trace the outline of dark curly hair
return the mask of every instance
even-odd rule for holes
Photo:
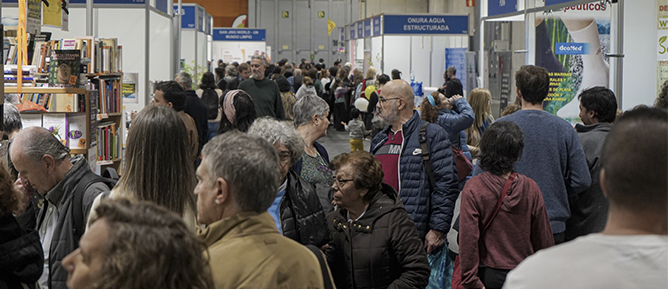
[[[381,163],[379,162],[377,158],[370,153],[365,151],[357,151],[349,153],[344,153],[337,156],[330,162],[330,169],[335,170],[344,166],[349,165],[355,170],[354,178],[353,182],[356,189],[367,189],[370,191],[363,197],[367,201],[371,199],[376,191],[379,191],[384,178],[384,174]]]
[[[549,91],[549,81],[550,83],[548,72],[545,68],[531,65],[522,65],[515,75],[516,85],[520,91],[523,99],[532,104],[541,104],[547,96]]]
[[[421,111],[421,119],[426,121],[432,123],[436,121],[439,115],[439,111],[437,107],[431,105],[428,99],[428,96],[425,96],[420,107]],[[439,94],[440,93],[436,91],[431,94],[433,98],[436,106],[438,106],[441,104],[441,100]]]
[[[17,193],[14,189],[13,183],[14,181],[12,177],[4,168],[0,166],[0,217],[4,217],[13,213],[16,208],[18,204]]]
[[[618,106],[615,94],[608,88],[600,86],[597,86],[586,89],[580,93],[578,97],[583,107],[590,111],[594,111],[596,119],[600,122],[612,123],[615,119]]]
[[[96,209],[96,218],[91,222],[105,221],[109,228],[108,246],[102,266],[102,277],[92,287],[96,289],[127,288],[207,289],[214,289],[209,261],[206,255],[206,245],[191,232],[181,218],[167,209],[150,202],[131,202],[127,200],[112,200],[108,199],[101,202]]]
[[[481,169],[489,172],[495,175],[501,175],[514,171],[514,163],[520,160],[524,146],[523,133],[519,126],[512,122],[508,121],[498,121],[489,126],[485,131],[481,138],[480,145],[479,164]]]

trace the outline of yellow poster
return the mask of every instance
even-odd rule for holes
[[[332,20],[328,18],[328,36],[330,35],[333,30],[336,26],[336,25]]]
[[[47,25],[57,27],[61,27],[62,15],[62,9],[59,1],[49,1],[54,5],[45,6],[47,5],[42,4],[42,25]]]

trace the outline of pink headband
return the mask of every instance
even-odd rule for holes
[[[237,93],[241,91],[242,90],[233,90],[228,92],[225,96],[224,101],[223,110],[227,118],[232,125],[233,125],[236,112],[236,110],[233,104],[234,97],[235,97]]]

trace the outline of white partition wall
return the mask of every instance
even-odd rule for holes
[[[180,49],[181,51],[181,59],[188,67],[188,71],[193,78],[193,84],[198,85],[200,80],[196,77],[209,69],[207,63],[209,56],[207,52],[208,40],[206,32],[206,28],[210,19],[202,6],[195,4],[182,4],[181,33]],[[175,11],[179,7],[174,4]]]

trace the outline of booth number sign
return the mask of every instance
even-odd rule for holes
[[[282,11],[282,18],[289,18],[289,12],[287,11]]]

